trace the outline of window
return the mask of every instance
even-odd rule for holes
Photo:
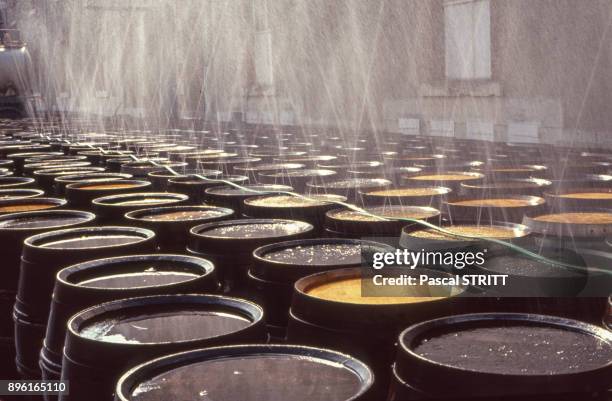
[[[254,49],[255,78],[257,86],[265,87],[269,87],[273,86],[272,46],[272,34],[269,26],[268,15],[269,14],[267,0],[253,0],[253,15],[255,30]]]
[[[491,23],[490,0],[445,0],[444,4],[445,24],[445,43],[446,77],[450,79],[468,80],[475,79],[491,79]]]

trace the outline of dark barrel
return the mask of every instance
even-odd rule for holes
[[[30,177],[0,177],[0,189],[26,188],[36,188],[36,184],[34,179]]]
[[[92,208],[92,203],[93,199],[99,198],[111,195],[134,192],[141,192],[145,191],[151,187],[151,183],[143,180],[113,180],[107,181],[84,181],[68,184],[65,189],[65,195],[69,206],[77,208],[86,209]]]
[[[326,213],[325,230],[327,235],[333,237],[358,238],[372,236],[380,236],[398,238],[402,232],[402,229],[407,230],[420,228],[419,223],[402,220],[406,219],[426,221],[432,223],[440,222],[440,212],[436,209],[423,206],[396,206],[390,205],[364,208],[363,212],[346,208],[331,210]]]
[[[59,380],[61,372],[62,354],[66,331],[66,325],[70,317],[80,311],[95,305],[118,299],[154,295],[194,293],[213,293],[218,291],[220,286],[212,263],[204,259],[182,255],[160,254],[121,256],[83,262],[63,269],[57,274],[49,318],[40,361],[43,378],[47,380]]]
[[[573,400],[608,399],[604,396],[612,382],[612,332],[600,327],[577,321],[542,315],[492,313],[449,316],[416,324],[403,331],[399,337],[397,357],[393,369],[393,381],[389,401],[442,399],[457,400],[475,399],[542,400]]]
[[[371,391],[375,376],[364,363],[348,355],[325,349],[291,345],[242,345],[196,350],[168,356],[138,366],[125,373],[117,384],[115,401],[149,401],[170,400],[193,401],[204,399],[219,401],[330,401],[375,401]],[[202,383],[207,383],[203,391]]]
[[[103,172],[106,170],[101,167],[59,167],[55,168],[52,168],[34,171],[34,177],[39,186],[48,193],[55,193],[55,178],[66,175],[86,174],[89,173]]]
[[[461,297],[456,297],[465,291],[463,287],[418,285],[406,286],[401,296],[373,295],[362,294],[362,285],[373,285],[371,280],[362,274],[362,268],[347,268],[318,273],[302,278],[296,282],[289,317],[287,339],[289,343],[305,344],[326,347],[348,353],[362,360],[370,365],[378,379],[377,392],[383,395],[389,380],[389,370],[394,357],[397,335],[408,325],[453,313],[466,307]],[[427,270],[429,277],[447,278],[453,276],[436,270]],[[425,269],[406,270],[404,274],[418,277]]]
[[[59,396],[61,401],[73,400],[112,401],[117,380],[129,368],[157,357],[191,349],[224,345],[262,342],[266,340],[262,309],[253,303],[240,299],[214,295],[160,295],[120,300],[98,305],[79,313],[69,320],[63,359],[62,380],[70,380],[70,395]]]
[[[365,264],[371,254],[375,252],[392,252],[394,248],[381,243],[351,239],[325,238],[288,241],[270,244],[256,249],[253,253],[254,261],[249,273],[249,284],[255,300],[265,308],[267,324],[282,337],[287,326],[288,316],[294,284],[298,279],[318,272],[351,267],[359,267]]]
[[[59,196],[63,196],[65,193],[65,187],[70,184],[84,181],[91,182],[95,182],[117,180],[125,180],[133,178],[130,174],[113,173],[105,172],[100,172],[98,173],[90,173],[71,175],[56,177],[54,180],[55,193]]]
[[[316,193],[320,194],[325,193],[337,194],[346,197],[349,203],[354,203],[363,204],[361,193],[369,191],[388,189],[393,184],[389,180],[381,178],[348,178],[346,179],[322,183],[312,182],[307,183],[307,191],[310,193]]]
[[[222,185],[213,187],[206,189],[204,198],[207,203],[230,208],[235,211],[237,216],[243,216],[244,201],[251,197],[292,191],[291,187],[283,185],[276,185],[272,184],[264,185],[245,185],[238,183],[243,186],[240,188],[228,185]]]
[[[64,199],[40,197],[36,197],[34,198],[8,199],[0,200],[0,215],[13,213],[24,212],[53,209],[64,207],[67,203]]]
[[[320,185],[326,182],[334,180],[337,174],[335,170],[319,169],[300,169],[283,172],[273,172],[259,173],[259,179],[262,183],[286,185],[293,187],[298,193],[305,193],[307,189],[307,183],[312,183],[315,185]]]
[[[190,229],[195,226],[207,223],[230,219],[234,214],[231,209],[213,206],[173,206],[156,208],[134,210],[125,214],[126,223],[150,229],[156,233],[159,249],[163,252],[169,252],[184,253],[188,242]]]
[[[55,277],[58,271],[67,266],[87,260],[114,256],[118,254],[130,254],[149,253],[155,249],[155,234],[150,230],[127,227],[103,227],[84,227],[50,231],[34,235],[25,240],[22,253],[18,290],[13,314],[18,363],[32,371],[38,371],[38,356],[45,333],[49,312]]]
[[[439,210],[444,199],[452,192],[450,188],[440,187],[413,187],[411,188],[395,188],[362,192],[361,195],[366,205],[383,205],[406,206],[429,206]]]
[[[514,223],[521,223],[525,216],[532,216],[543,214],[547,210],[544,198],[534,196],[514,195],[498,195],[498,196],[475,198],[467,198],[455,197],[444,202],[442,210],[451,222],[458,223],[490,224],[495,221]]]
[[[325,213],[340,206],[336,202],[345,202],[346,198],[339,195],[328,194],[318,195],[306,195],[302,196],[290,195],[276,195],[272,194],[244,199],[244,214],[246,217],[259,218],[280,218],[298,220],[307,222],[313,225],[317,234],[322,232],[325,219]]]
[[[45,193],[41,190],[36,189],[20,188],[16,188],[14,189],[0,189],[0,200],[7,200],[22,199],[38,197],[43,195]]]
[[[20,258],[24,239],[32,235],[46,231],[89,224],[95,219],[95,215],[85,212],[69,210],[48,210],[6,214],[0,216],[0,240],[3,244],[2,257],[2,280],[0,280],[0,374],[3,379],[18,378],[15,362],[15,335],[13,321],[13,307],[15,302],[19,278]],[[25,373],[29,370],[36,371],[36,369],[27,369],[22,366],[21,377],[39,377],[30,373]]]
[[[202,204],[204,197],[204,191],[208,188],[218,186],[219,182],[213,179],[216,177],[211,177],[213,180],[201,175],[189,175],[182,177],[171,178],[168,180],[167,189],[170,192],[185,194],[189,197],[189,203],[195,205]]]
[[[186,203],[188,199],[187,195],[182,194],[159,192],[130,192],[128,193],[104,196],[92,200],[93,208],[101,222],[111,224],[124,222],[124,215],[130,211],[144,208],[160,206],[177,206]]]
[[[227,291],[232,291],[236,293],[244,293],[247,285],[247,275],[253,261],[252,253],[256,248],[268,244],[288,240],[306,238],[312,235],[313,226],[305,222],[279,219],[241,219],[209,223],[193,227],[190,232],[188,251],[193,254],[212,260],[217,268],[218,272],[224,283]]]

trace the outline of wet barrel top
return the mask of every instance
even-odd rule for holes
[[[436,319],[409,327],[400,335],[398,358],[395,368],[396,375],[429,394],[473,396],[506,396],[528,394],[585,392],[607,390],[612,380],[612,333],[603,328],[572,320],[548,316],[519,314],[472,314]],[[443,381],[445,386],[438,386]],[[478,386],[469,385],[476,382]]]
[[[242,400],[247,401],[343,401],[364,399],[373,383],[373,375],[369,368],[361,362],[349,356],[332,351],[300,346],[280,345],[220,347],[188,352],[161,358],[128,371],[120,380],[117,387],[117,399],[123,401],[155,401],[171,399],[190,401],[205,399],[228,401]]]
[[[279,219],[242,219],[210,223],[197,226],[191,229],[190,249],[197,252],[214,253],[229,251],[241,253],[250,252],[255,248],[268,243],[273,239],[288,240],[307,236],[312,232],[313,226],[305,222]]]

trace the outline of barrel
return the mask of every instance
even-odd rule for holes
[[[83,262],[60,270],[56,278],[47,329],[40,360],[44,380],[59,380],[61,374],[62,352],[66,331],[66,325],[70,317],[80,311],[105,302],[126,298],[155,295],[191,293],[213,293],[219,291],[219,283],[212,263],[204,259],[189,256],[165,254],[121,256]]]
[[[183,162],[171,162],[163,160],[155,161],[155,163],[146,160],[144,161],[135,161],[131,161],[121,165],[120,172],[123,173],[131,174],[135,177],[146,178],[147,174],[153,171],[157,171],[162,168],[168,167],[179,173],[180,173],[186,168],[187,164]]]
[[[151,183],[143,180],[130,180],[122,179],[118,180],[112,179],[110,181],[104,180],[84,181],[68,184],[65,189],[65,195],[69,206],[81,209],[89,209],[93,207],[92,202],[94,199],[116,194],[136,192],[141,192],[145,191],[151,187]]]
[[[238,346],[210,348],[166,356],[131,369],[122,376],[117,383],[115,401],[194,400],[204,397],[216,401],[258,401],[262,400],[273,401],[375,401],[372,391],[374,376],[369,367],[362,362],[348,355],[325,349],[293,345],[242,345]],[[201,382],[206,383],[205,391],[201,389]]]
[[[63,196],[65,193],[65,187],[69,184],[73,183],[86,181],[93,182],[99,181],[122,180],[133,178],[128,174],[102,172],[99,173],[90,173],[71,175],[56,177],[54,180],[54,184],[55,194]]]
[[[213,206],[173,206],[167,207],[134,210],[126,213],[125,218],[127,223],[149,229],[155,232],[158,240],[159,251],[166,252],[184,253],[189,239],[189,231],[192,227],[203,224],[217,221],[226,220],[232,217],[235,213],[230,209]]]
[[[578,248],[589,249],[598,249],[607,248],[605,239],[612,231],[612,213],[610,209],[592,208],[580,208],[532,216],[525,216],[523,223],[533,231],[539,244],[545,247],[554,248],[566,248],[574,251]]]
[[[277,195],[272,194],[244,199],[244,215],[248,217],[259,218],[280,218],[304,221],[310,223],[314,227],[316,234],[321,234],[325,220],[325,213],[338,207],[337,202],[346,202],[346,198],[339,195],[306,195],[302,196],[281,194]]]
[[[409,186],[423,186],[427,187],[436,186],[446,187],[452,189],[455,193],[459,193],[462,183],[479,184],[483,181],[485,176],[483,174],[476,172],[452,171],[448,171],[438,173],[410,175],[404,176],[402,178],[402,184]]]
[[[259,247],[253,252],[254,262],[249,272],[249,284],[255,300],[264,307],[268,328],[278,337],[284,337],[288,320],[288,315],[295,282],[300,278],[319,272],[343,268],[364,266],[374,252],[393,252],[393,247],[381,243],[351,239],[331,238],[309,239],[279,242]]]
[[[465,288],[452,286],[432,286],[424,285],[406,286],[402,296],[390,296],[374,294],[370,296],[362,295],[362,285],[372,285],[370,279],[363,274],[361,268],[347,268],[318,273],[299,279],[295,284],[289,317],[287,339],[289,343],[326,347],[348,353],[362,360],[372,368],[378,381],[377,392],[381,398],[386,393],[390,368],[394,358],[396,340],[399,333],[408,325],[453,313],[464,308],[462,299],[456,296],[464,292]],[[427,270],[429,277],[448,278],[453,276],[436,270]],[[424,273],[425,269],[407,270],[403,273],[416,277]]]
[[[444,399],[453,400],[479,399],[538,400],[606,400],[605,394],[612,383],[612,332],[600,327],[577,321],[542,315],[491,313],[451,316],[432,320],[410,326],[400,334],[397,349],[397,355],[393,370],[393,383],[388,401]]]
[[[70,394],[59,396],[61,401],[79,400],[112,401],[116,383],[122,374],[131,367],[161,356],[192,349],[233,344],[266,342],[262,308],[253,303],[240,299],[214,295],[158,295],[120,300],[95,306],[79,313],[69,320],[62,366],[62,380],[67,380],[71,383]]]
[[[277,194],[281,192],[291,192],[293,188],[283,185],[268,184],[252,185],[241,185],[241,189],[233,186],[225,185],[216,186],[206,189],[204,198],[206,202],[214,205],[226,207],[234,210],[237,216],[243,216],[244,201],[251,197],[272,194]]]
[[[30,177],[0,177],[0,189],[24,188],[35,188],[36,184],[34,179]]]
[[[34,171],[34,177],[39,186],[48,193],[55,193],[55,178],[66,175],[85,174],[89,173],[104,172],[105,169],[101,167],[63,167],[59,168],[53,168]]]
[[[22,199],[38,197],[44,195],[44,191],[36,189],[18,188],[14,189],[0,189],[0,200],[7,200]]]
[[[33,198],[11,199],[0,200],[0,215],[12,213],[25,212],[61,208],[65,206],[67,202],[63,199],[42,197],[35,197]]]
[[[219,181],[208,179],[207,177],[194,175],[188,175],[188,176],[172,178],[168,179],[167,190],[170,192],[179,193],[189,196],[189,204],[197,205],[203,203],[205,189],[219,185]]]
[[[93,199],[92,204],[95,211],[101,222],[108,223],[122,223],[124,220],[124,215],[130,211],[149,207],[179,205],[184,204],[188,201],[188,196],[183,194],[150,192],[133,192],[105,196]]]
[[[172,178],[182,177],[185,175],[179,175],[172,173],[165,169],[157,170],[147,173],[147,179],[151,182],[153,190],[159,192],[166,192],[167,190],[168,180]]]
[[[379,206],[377,207],[369,207],[359,211],[345,208],[331,210],[326,213],[325,230],[327,236],[335,237],[356,238],[379,236],[388,237],[398,239],[403,230],[407,231],[411,229],[416,229],[420,227],[418,223],[402,220],[404,219],[419,220],[434,223],[440,223],[440,213],[437,209],[421,206]]]
[[[252,252],[257,248],[264,245],[280,241],[306,238],[312,236],[313,226],[305,222],[279,219],[242,219],[209,223],[193,227],[190,231],[190,237],[187,249],[189,253],[201,256],[212,261],[218,269],[218,273],[224,283],[226,291],[230,291],[236,294],[245,294],[247,287],[247,274],[253,262]]]
[[[492,197],[476,198],[455,197],[444,202],[442,210],[451,222],[459,223],[490,224],[495,221],[514,223],[521,223],[525,216],[536,216],[547,211],[544,198],[534,196],[514,195],[500,195]]]
[[[329,193],[339,195],[346,197],[349,203],[363,204],[361,193],[366,191],[383,190],[389,188],[393,184],[389,180],[381,178],[347,178],[345,179],[322,183],[310,182],[306,184],[307,188],[307,192],[320,194]]]
[[[409,188],[395,188],[383,190],[378,190],[361,192],[361,195],[366,205],[377,206],[375,205],[392,206],[429,206],[441,210],[442,201],[452,192],[450,188],[440,187],[411,187]]]
[[[262,183],[286,185],[293,187],[298,193],[305,193],[307,189],[307,183],[313,183],[313,185],[322,185],[335,179],[337,175],[336,171],[327,169],[301,169],[282,172],[263,172],[259,173],[259,179]]]
[[[460,192],[464,193],[466,196],[483,197],[487,196],[504,195],[512,194],[517,195],[526,195],[542,197],[544,193],[550,191],[552,187],[552,181],[539,178],[528,178],[524,179],[512,179],[492,181],[487,181],[473,184],[468,181],[461,184]]]
[[[86,260],[114,256],[118,254],[129,254],[148,253],[155,249],[154,232],[145,229],[126,227],[103,227],[83,227],[49,231],[29,237],[24,241],[16,301],[13,314],[18,363],[32,371],[38,371],[38,356],[45,333],[50,307],[55,275],[64,267]]]

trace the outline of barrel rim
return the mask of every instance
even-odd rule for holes
[[[146,222],[154,224],[161,224],[165,223],[169,224],[192,223],[197,224],[206,220],[222,218],[226,218],[234,215],[234,210],[226,207],[209,205],[182,205],[178,206],[170,206],[147,208],[134,210],[127,212],[124,216],[127,220],[142,221],[143,216],[151,215],[155,216],[157,213],[185,210],[217,210],[224,213],[220,216],[210,217],[204,217],[187,220],[179,220],[169,221],[152,219],[154,220],[146,220]]]
[[[94,289],[104,291],[105,288],[92,287],[71,281],[72,276],[85,273],[89,270],[95,271],[114,264],[119,265],[129,263],[132,261],[141,262],[150,261],[178,261],[184,266],[190,265],[194,267],[193,271],[198,270],[195,268],[202,268],[203,274],[188,280],[182,281],[178,283],[149,285],[136,287],[122,287],[112,288],[111,291],[138,289],[156,287],[169,287],[191,281],[196,281],[209,276],[215,271],[215,266],[210,260],[195,256],[174,254],[139,254],[133,255],[120,256],[90,260],[72,265],[59,270],[56,276],[56,280],[63,285],[68,287]]]
[[[80,333],[81,328],[91,320],[106,314],[111,314],[128,308],[132,309],[145,308],[155,305],[174,305],[178,306],[182,305],[191,306],[196,305],[221,306],[241,317],[249,319],[249,325],[233,332],[209,337],[201,337],[187,340],[128,343],[111,343],[117,347],[147,347],[153,345],[185,344],[196,343],[206,340],[213,340],[230,334],[235,335],[250,330],[255,326],[264,322],[265,312],[261,306],[249,300],[222,295],[210,294],[167,294],[165,295],[154,295],[121,299],[110,301],[87,308],[70,317],[66,325],[68,335],[75,337],[85,343],[98,343],[109,344],[109,342],[84,336]],[[146,301],[157,301],[153,303],[146,303]]]
[[[131,242],[128,245],[140,244],[155,238],[155,233],[151,230],[143,228],[123,226],[88,226],[84,227],[72,228],[49,231],[31,236],[24,240],[24,248],[36,249],[44,252],[45,251],[55,252],[65,248],[49,248],[40,246],[40,241],[50,238],[57,237],[62,237],[69,234],[75,234],[80,232],[85,233],[110,232],[124,233],[122,234],[130,233],[141,237],[138,241]],[[78,248],[78,251],[83,252],[99,249],[109,249],[114,247],[118,247],[123,245],[110,245],[106,246],[97,246]]]
[[[96,206],[107,208],[115,207],[120,208],[127,206],[125,205],[114,203],[110,203],[107,201],[112,201],[117,199],[135,197],[147,198],[148,197],[162,198],[170,201],[174,200],[178,202],[183,202],[189,199],[188,195],[176,193],[164,192],[131,192],[119,194],[108,195],[93,199],[92,204]]]
[[[341,364],[358,378],[360,383],[359,391],[346,401],[358,400],[372,388],[375,379],[374,372],[362,361],[349,355],[329,349],[300,345],[278,344],[245,344],[199,349],[186,351],[157,358],[134,367],[125,372],[118,380],[115,390],[116,397],[120,401],[129,401],[132,389],[139,383],[165,372],[194,363],[206,356],[212,356],[211,360],[217,360],[235,356],[260,355],[264,354],[277,355],[285,355],[290,354],[300,356],[306,356],[323,361],[329,361],[329,357],[333,357],[333,362]],[[327,360],[324,356],[328,356]]]
[[[485,322],[498,323],[510,321],[518,323],[522,322],[568,329],[596,337],[607,343],[612,350],[612,332],[603,327],[580,321],[556,316],[521,313],[470,313],[433,319],[412,325],[401,332],[398,338],[398,355],[406,359],[413,360],[431,369],[439,369],[450,373],[457,372],[480,375],[490,378],[506,378],[516,380],[521,380],[527,377],[536,379],[549,380],[554,377],[560,380],[568,380],[574,375],[596,372],[604,368],[612,369],[612,358],[601,367],[569,373],[554,374],[524,375],[497,373],[474,370],[439,362],[419,355],[412,349],[412,345],[415,340],[426,333],[439,327],[450,325],[467,325]],[[438,380],[445,380],[440,375]]]
[[[51,209],[49,210],[41,210],[11,213],[3,215],[0,215],[0,222],[4,220],[13,220],[22,217],[35,217],[41,215],[45,216],[50,214],[55,215],[62,215],[80,217],[84,217],[83,221],[77,224],[91,223],[96,217],[96,215],[90,212],[78,210],[64,209]],[[0,232],[11,232],[32,231],[31,227],[22,228],[18,227],[4,227],[0,226]],[[54,227],[65,227],[66,223],[42,228],[38,230],[54,230]]]

